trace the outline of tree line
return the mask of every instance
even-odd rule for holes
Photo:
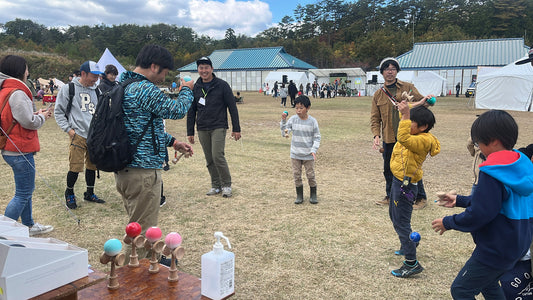
[[[63,60],[62,65],[71,69],[79,66],[80,62],[90,59],[96,60],[107,47],[124,66],[133,66],[140,47],[150,43],[157,43],[169,49],[174,56],[177,68],[183,66],[218,49],[249,48],[283,46],[288,53],[319,68],[360,67],[367,70],[376,66],[383,57],[400,55],[412,49],[414,42],[423,42],[523,37],[528,46],[533,32],[533,0],[356,0],[352,1],[332,0],[318,0],[315,4],[298,5],[290,16],[285,16],[277,26],[266,29],[255,37],[238,34],[231,28],[227,28],[224,39],[216,40],[204,35],[199,35],[190,28],[169,24],[138,25],[132,24],[115,25],[73,26],[66,28],[48,28],[30,20],[16,19],[0,25],[0,50],[13,49],[56,55],[54,60]],[[60,72],[47,57],[38,56],[30,58],[34,64],[41,63],[42,69],[37,73],[52,77],[57,76],[46,72]]]

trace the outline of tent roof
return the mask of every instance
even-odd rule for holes
[[[329,77],[331,73],[346,73],[348,77],[349,76],[364,76],[366,75],[364,71],[360,68],[335,68],[331,69],[314,69],[310,70],[315,76],[320,77]]]
[[[228,49],[216,50],[209,56],[213,64],[214,71],[255,70],[268,70],[291,69],[299,69],[303,70],[314,69],[315,67],[295,57],[288,54],[283,47],[269,47],[265,48]],[[197,72],[196,61],[177,69],[181,72]]]
[[[467,40],[459,41],[447,41],[437,42],[415,43],[412,50],[397,57],[402,70],[415,69],[441,69],[445,68],[449,69],[460,68],[476,68],[479,66],[503,66],[518,59],[528,52],[529,47],[525,46],[523,38],[508,38],[504,39]]]
[[[125,72],[126,70],[116,59],[113,55],[107,47],[101,57],[97,63],[101,71],[104,71],[106,66],[110,64],[114,65],[118,70],[118,74],[117,78],[120,78],[121,73]]]

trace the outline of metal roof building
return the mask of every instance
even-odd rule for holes
[[[461,84],[462,94],[471,83],[477,79],[477,71],[479,66],[502,67],[519,59],[527,55],[529,48],[524,43],[524,38],[509,38],[505,39],[468,40],[460,41],[450,41],[419,43],[415,43],[412,50],[397,57],[402,70],[425,71],[433,71],[447,79],[447,91],[455,91],[455,86],[459,81]]]
[[[296,71],[305,72],[307,76],[309,69],[315,69],[317,68],[289,54],[281,47],[234,49],[215,50],[209,57],[213,64],[214,72],[216,76],[227,81],[234,90],[245,91],[259,91],[267,75],[272,71],[288,71],[292,72]],[[195,80],[198,78],[196,61],[178,69],[182,76],[189,75]]]

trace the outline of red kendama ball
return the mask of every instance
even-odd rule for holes
[[[162,232],[160,228],[156,227],[150,227],[146,232],[146,236],[147,240],[153,243],[157,241],[161,238],[162,234]]]
[[[140,224],[136,222],[132,222],[127,225],[125,230],[127,235],[132,238],[134,238],[138,236],[141,233],[142,229]]]

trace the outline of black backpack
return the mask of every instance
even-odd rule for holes
[[[130,142],[126,130],[124,122],[124,115],[122,105],[124,90],[126,86],[141,79],[130,78],[98,96],[98,102],[90,126],[87,138],[87,147],[90,160],[95,164],[98,170],[109,172],[116,172],[125,168],[132,160],[137,148],[148,128],[153,123],[154,115],[146,125],[139,139],[134,146],[130,146]]]

